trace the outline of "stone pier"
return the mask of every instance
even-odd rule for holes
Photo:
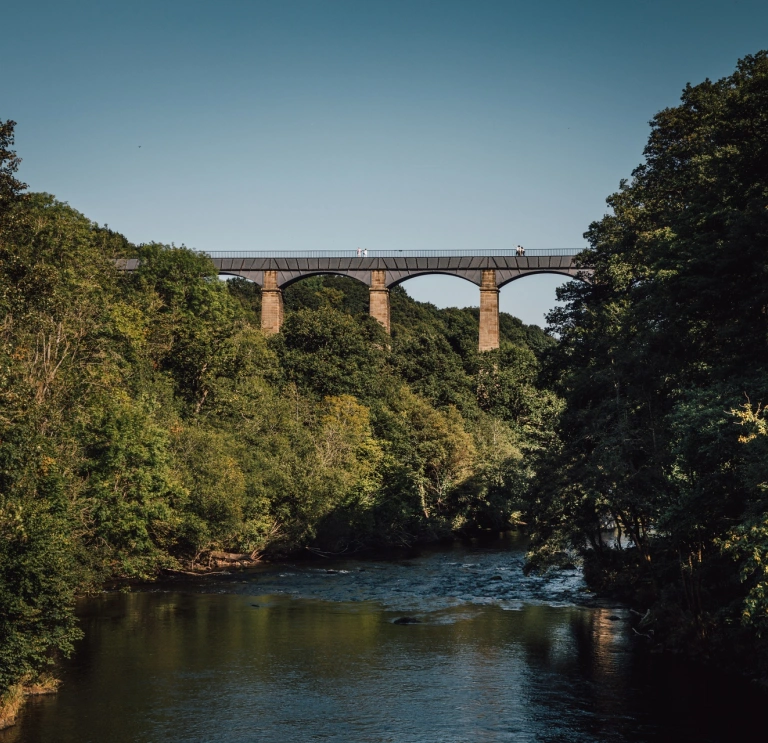
[[[495,269],[483,269],[482,274],[482,281],[480,289],[479,340],[479,352],[487,351],[499,348],[499,289],[497,285]]]
[[[370,276],[371,281],[369,291],[370,304],[369,309],[370,315],[383,325],[387,333],[390,333],[390,309],[389,290],[386,285],[386,270],[372,270]]]
[[[280,330],[283,319],[283,296],[281,288],[278,285],[277,271],[271,270],[265,270],[263,274],[262,297],[261,324],[262,331],[268,335],[277,334]]]

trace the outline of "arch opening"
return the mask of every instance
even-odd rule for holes
[[[433,276],[444,276],[455,279],[463,285],[470,284],[475,287],[479,287],[482,279],[482,270],[473,271],[478,275],[476,280],[452,271],[435,270],[411,271],[407,275],[388,284],[387,288],[391,289],[413,280],[417,280]]]
[[[314,272],[297,277],[281,286],[285,310],[289,312],[302,308],[317,309],[324,307],[331,307],[353,315],[369,314],[369,286],[358,278],[341,273],[329,272]]]
[[[530,277],[544,274],[555,275],[562,277],[561,283],[564,283],[566,279],[580,280],[578,276],[574,273],[567,270],[545,268],[541,269],[527,270],[523,273],[515,275],[499,283],[498,285],[500,289],[513,282]]]
[[[218,275],[219,279],[226,281],[237,278],[238,279],[242,279],[255,284],[261,287],[261,282],[257,281],[254,277],[247,275],[242,275],[245,273],[256,273],[254,272],[244,272],[240,273],[235,271],[229,271],[219,270]]]
[[[533,272],[514,277],[500,285],[500,297],[499,301],[500,311],[518,317],[525,325],[536,325],[542,328],[546,326],[546,315],[555,308],[564,304],[557,300],[556,289],[577,278],[564,272],[550,270]]]
[[[341,271],[327,271],[316,271],[304,273],[298,276],[294,276],[279,284],[279,288],[284,290],[304,280],[316,277],[339,277],[352,280],[367,287],[368,283],[359,276],[349,273]]]

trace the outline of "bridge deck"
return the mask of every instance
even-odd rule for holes
[[[367,251],[362,257],[354,250],[313,250],[261,251],[208,251],[207,254],[214,258],[332,258],[363,257],[378,258],[382,257],[397,258],[470,257],[513,257],[518,255],[516,248],[509,248],[497,249],[488,249],[454,250],[413,250],[379,249]],[[578,251],[571,249],[555,248],[557,249],[526,249],[524,255],[531,256],[574,256]]]

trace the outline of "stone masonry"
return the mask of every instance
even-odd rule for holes
[[[277,284],[277,271],[267,270],[263,274],[262,299],[262,310],[261,327],[265,334],[270,335],[275,334],[279,331],[283,321],[283,296],[282,291]]]
[[[369,309],[370,315],[383,325],[387,332],[390,333],[390,305],[389,290],[386,285],[386,271],[382,270],[372,270],[370,277],[370,285],[369,294],[370,302]]]
[[[487,351],[499,348],[499,289],[496,282],[496,271],[492,269],[484,269],[480,291],[479,336],[479,344],[478,348],[480,352]]]

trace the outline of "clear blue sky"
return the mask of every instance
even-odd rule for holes
[[[729,75],[738,58],[768,46],[768,2],[760,0],[605,2],[482,0],[273,0],[40,2],[8,2],[2,10],[0,118],[17,120],[17,150],[24,160],[20,174],[32,189],[47,191],[137,242],[159,241],[203,249],[412,249],[582,246],[585,228],[605,213],[605,199],[640,161],[652,114],[677,102],[684,83]],[[546,276],[515,281],[501,292],[502,309],[539,324],[553,303],[558,277]],[[459,279],[429,276],[403,284],[412,295],[444,307],[478,304],[478,288]]]

